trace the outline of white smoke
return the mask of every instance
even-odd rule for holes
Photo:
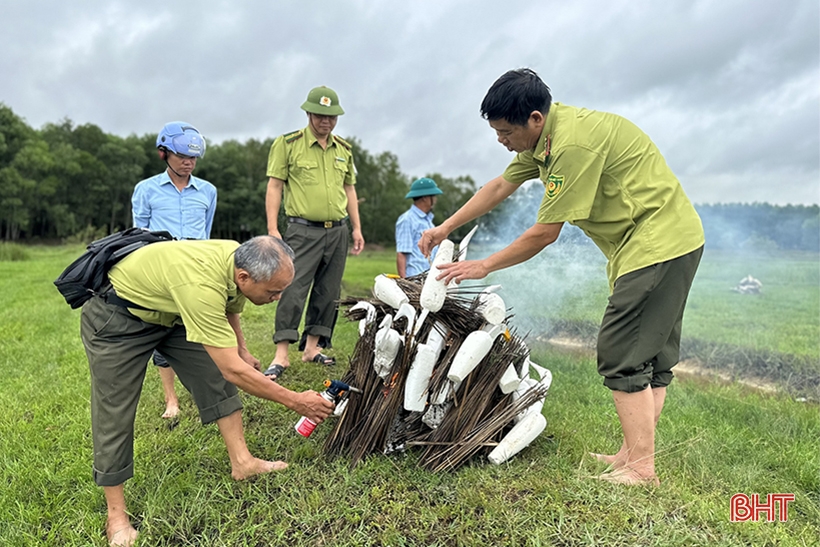
[[[606,259],[593,243],[576,227],[565,223],[558,240],[531,259],[521,264],[495,272],[483,280],[464,283],[464,286],[499,284],[503,287],[498,293],[514,315],[511,324],[520,335],[538,336],[549,331],[556,320],[598,320],[602,317],[609,292],[605,269]],[[494,217],[492,223],[479,223],[479,229],[470,245],[468,259],[484,258],[506,246],[522,233],[523,229],[535,223],[538,203],[531,200],[518,200],[507,205],[502,212]]]

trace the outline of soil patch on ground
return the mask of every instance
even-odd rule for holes
[[[806,357],[748,348],[693,339],[683,339],[681,345],[681,360],[675,368],[675,374],[723,382],[734,382],[768,393],[784,392],[800,400],[820,401],[820,376],[816,365]],[[536,342],[564,351],[590,357],[595,355],[597,324],[564,321],[555,324],[550,331],[534,337]]]

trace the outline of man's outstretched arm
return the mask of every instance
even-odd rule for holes
[[[564,223],[552,223],[550,224],[535,224],[527,230],[507,247],[482,260],[459,261],[438,266],[442,273],[436,278],[448,282],[454,279],[458,283],[466,279],[481,279],[492,272],[521,263],[531,258],[557,239]]]
[[[419,241],[418,246],[424,256],[429,256],[432,249],[443,241],[455,229],[487,213],[517,190],[521,185],[510,183],[500,176],[485,184],[482,188],[455,213],[443,222],[440,226],[425,231]]]

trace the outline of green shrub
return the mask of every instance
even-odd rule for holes
[[[102,238],[108,235],[107,229],[103,227],[99,228],[89,225],[78,232],[65,239],[64,243],[71,245],[81,244],[86,245],[94,241]]]
[[[22,261],[29,260],[30,256],[27,250],[24,246],[14,243],[2,242],[4,243],[0,243],[0,261]]]

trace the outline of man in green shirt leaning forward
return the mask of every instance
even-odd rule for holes
[[[259,370],[260,362],[248,352],[238,318],[247,300],[258,306],[277,301],[294,276],[293,252],[281,239],[261,235],[242,244],[224,240],[188,240],[153,243],[130,254],[109,271],[111,287],[82,305],[81,332],[91,371],[91,411],[94,452],[93,476],[96,484],[104,488],[108,514],[106,530],[110,546],[132,546],[137,536],[126,511],[123,483],[133,476],[134,419],[149,358],[155,349],[161,352],[194,399],[204,425],[215,421],[226,445],[234,480],[287,468],[286,462],[261,460],[250,454],[244,439],[240,398],[236,387],[252,395],[274,401],[318,423],[328,416],[334,406],[313,391],[296,393],[268,380]]]
[[[424,232],[418,246],[425,255],[458,227],[490,211],[528,180],[539,178],[546,188],[535,224],[505,248],[481,260],[463,261],[441,266],[443,280],[480,279],[494,271],[527,261],[557,239],[565,221],[577,226],[592,239],[608,259],[607,270],[611,293],[598,336],[598,371],[612,392],[624,437],[620,450],[615,455],[593,454],[598,460],[610,464],[613,469],[598,478],[624,484],[659,484],[654,465],[654,432],[673,376],[671,369],[678,361],[682,318],[687,296],[703,250],[704,236],[699,216],[653,142],[638,127],[620,116],[553,103],[548,86],[530,69],[509,70],[492,85],[480,107],[502,146],[518,154],[503,174],[487,183],[458,211],[438,227]]]

